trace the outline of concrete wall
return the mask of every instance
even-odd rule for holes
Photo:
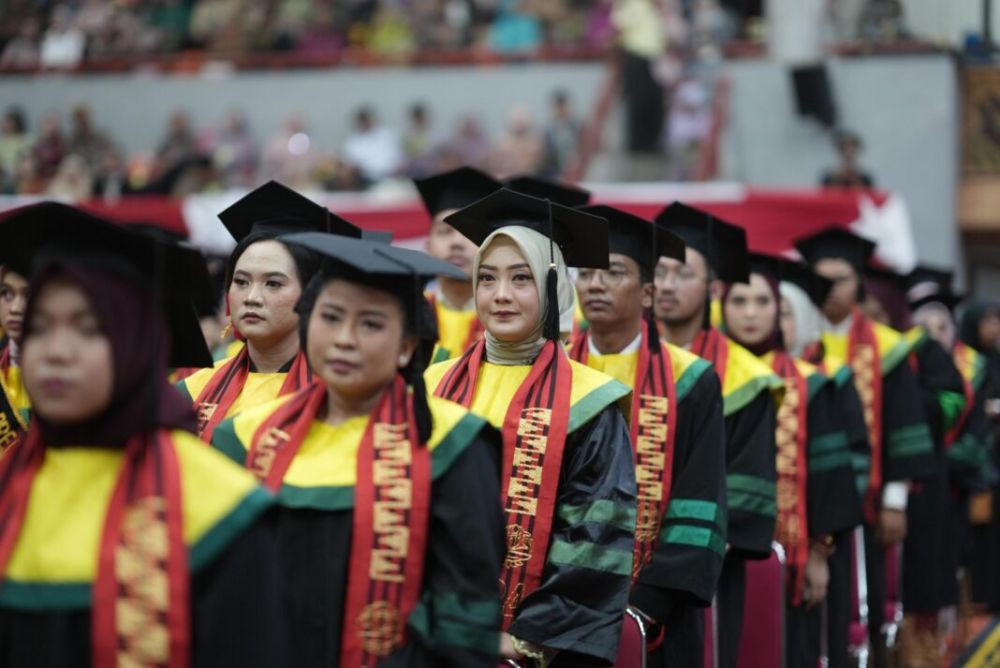
[[[75,103],[88,102],[100,124],[133,151],[153,151],[172,112],[177,109],[188,110],[198,126],[219,123],[226,111],[236,106],[244,111],[257,138],[262,142],[277,131],[286,118],[297,113],[305,119],[311,137],[323,151],[336,148],[349,129],[355,108],[369,103],[386,123],[403,128],[408,107],[417,100],[427,104],[440,131],[450,130],[458,117],[473,110],[487,127],[500,128],[514,105],[525,105],[540,121],[547,115],[550,93],[558,87],[570,91],[578,110],[589,110],[603,73],[601,64],[527,64],[509,66],[466,68],[394,68],[235,73],[185,77],[161,77],[156,75],[0,77],[0,100],[3,106],[17,102],[35,119],[50,109],[66,113]]]
[[[959,112],[954,64],[949,57],[943,56],[877,57],[829,61],[829,74],[842,125],[860,133],[866,143],[863,163],[873,173],[878,185],[903,194],[914,223],[918,252],[922,259],[949,264],[960,258],[955,214],[958,165],[957,121]],[[790,74],[785,67],[769,61],[730,62],[727,69],[733,83],[730,129],[727,139],[727,177],[759,185],[816,185],[823,169],[836,163],[829,132],[812,120],[797,116]]]

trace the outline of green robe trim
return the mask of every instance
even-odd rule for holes
[[[567,434],[571,434],[594,418],[609,405],[631,394],[631,389],[616,380],[608,380],[610,381],[594,389],[570,407]]]
[[[690,364],[683,372],[679,378],[675,379],[676,399],[678,403],[684,399],[697,382],[707,370],[711,369],[712,365],[706,360],[699,358]]]

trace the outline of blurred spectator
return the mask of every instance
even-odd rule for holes
[[[37,172],[42,179],[48,179],[54,176],[66,153],[66,143],[63,136],[60,120],[57,114],[51,113],[44,117],[40,126],[40,132],[33,148],[33,155]]]
[[[862,39],[872,41],[890,41],[906,36],[907,32],[904,21],[904,8],[901,0],[867,0],[859,15],[858,22],[858,34]]]
[[[159,50],[168,52],[178,50],[185,46],[187,41],[187,32],[191,11],[190,3],[184,0],[159,0],[146,9],[146,19],[150,27],[156,33]]]
[[[407,173],[412,177],[422,177],[435,172],[433,150],[434,141],[427,110],[423,103],[416,103],[410,107],[408,115],[408,125],[403,138],[403,149],[407,162]]]
[[[50,182],[44,194],[51,197],[72,200],[84,200],[90,198],[93,188],[93,176],[84,158],[76,154],[69,154],[62,161],[54,177]]]
[[[12,181],[20,163],[25,155],[30,153],[32,142],[28,133],[23,111],[16,107],[11,107],[6,111],[0,124],[0,171],[4,176],[4,180]]]
[[[177,111],[170,116],[166,133],[157,148],[155,173],[162,174],[183,161],[197,155],[197,143],[196,138],[190,126],[189,118],[185,112]]]
[[[261,35],[265,22],[269,3],[255,2],[251,0],[201,0],[196,3],[191,17],[190,36],[195,45],[219,52],[234,52],[248,49],[255,44],[266,41]]]
[[[227,113],[222,127],[216,136],[209,135],[202,141],[201,152],[212,156],[212,161],[223,184],[227,187],[250,187],[254,185],[258,159],[258,147],[248,128],[245,118],[240,110],[233,110]]]
[[[861,169],[858,160],[863,147],[863,143],[859,135],[847,130],[836,132],[834,142],[839,158],[838,166],[824,174],[820,183],[825,187],[847,189],[866,189],[874,187],[874,180],[871,174]]]
[[[544,139],[537,129],[529,111],[522,107],[515,107],[510,114],[505,134],[499,140],[493,150],[490,161],[491,172],[499,178],[505,178],[519,174],[532,175],[539,174],[543,169],[546,157]]]
[[[557,90],[552,96],[552,114],[548,125],[545,130],[546,162],[544,173],[549,176],[556,177],[563,173],[575,158],[581,138],[582,123],[575,117],[571,108],[568,93],[563,90]]]
[[[619,43],[622,51],[623,91],[625,102],[625,122],[626,148],[631,153],[649,153],[658,151],[665,110],[663,89],[654,76],[654,65],[667,49],[664,10],[658,0],[621,0],[614,5],[612,19],[619,32]]]
[[[446,171],[466,165],[485,170],[489,168],[491,148],[488,138],[477,119],[472,116],[468,116],[459,120],[454,133],[449,139],[436,150],[434,171]]]
[[[401,7],[388,3],[384,3],[375,15],[367,45],[374,54],[385,56],[397,56],[412,53],[417,47],[416,39],[409,22]]]
[[[347,164],[355,168],[366,183],[372,183],[396,174],[403,164],[403,151],[396,133],[376,121],[373,111],[369,108],[365,107],[358,110],[355,115],[353,132],[348,135],[343,144],[342,157]]]
[[[47,185],[47,179],[40,174],[37,161],[34,155],[30,153],[23,157],[17,168],[14,180],[14,193],[24,195],[39,195],[45,192]]]
[[[41,44],[40,63],[42,67],[54,69],[70,69],[76,67],[82,60],[86,44],[84,32],[75,26],[71,10],[68,5],[58,5],[53,10],[50,17],[50,23]]]
[[[0,57],[0,67],[6,68],[23,69],[36,68],[40,62],[40,51],[39,46],[40,24],[36,16],[29,16],[24,18],[19,27],[17,35],[6,44]]]
[[[536,50],[542,46],[543,34],[541,24],[535,16],[524,11],[522,7],[522,0],[499,0],[500,7],[490,32],[490,46],[499,53],[530,52]]]
[[[112,141],[102,132],[95,127],[92,121],[90,109],[85,105],[78,105],[72,112],[73,131],[70,136],[66,152],[80,156],[92,172],[96,172],[96,176],[102,176],[101,171],[106,163],[107,154],[116,151]]]
[[[708,137],[711,131],[712,118],[709,94],[702,83],[695,80],[687,80],[679,84],[674,94],[668,120],[667,149],[669,159],[668,176],[669,180],[684,181],[693,179],[702,144]]]
[[[269,141],[265,150],[262,167],[261,180],[276,179],[292,188],[307,189],[316,187],[313,172],[318,159],[318,153],[303,121],[297,114],[287,119],[284,125]]]

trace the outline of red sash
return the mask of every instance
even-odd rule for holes
[[[962,378],[965,405],[961,414],[953,426],[945,436],[945,447],[950,448],[962,433],[968,418],[972,411],[975,403],[975,390],[972,385],[974,358],[967,346],[961,340],[956,340],[952,353],[952,358]]]
[[[184,542],[180,472],[176,451],[168,431],[161,431],[133,438],[124,447],[124,462],[112,493],[100,545],[91,612],[92,663],[96,666],[149,665],[183,668],[190,664],[190,607],[187,550]],[[44,461],[45,449],[37,429],[31,429],[25,439],[0,462],[0,575],[5,572],[19,536],[35,476]]]
[[[516,392],[507,411],[502,430],[503,449],[501,498],[506,518],[507,551],[501,574],[503,621],[503,629],[509,628],[521,601],[539,586],[546,561],[568,427],[572,378],[572,369],[565,351],[557,341],[547,341],[526,378]],[[479,371],[485,352],[485,341],[481,340],[468,349],[441,380],[434,393],[470,408],[474,396]]]
[[[700,330],[693,341],[691,347],[691,352],[712,363],[720,382],[720,386],[724,392],[725,378],[728,361],[728,342],[723,334],[715,327]]]
[[[776,434],[777,458],[777,501],[778,513],[775,538],[783,547],[788,555],[791,568],[786,571],[793,605],[800,605],[803,593],[805,568],[809,552],[809,537],[807,521],[806,489],[807,479],[808,391],[806,379],[799,372],[790,356],[786,352],[776,351],[771,367],[785,382],[786,391],[778,411]]]
[[[873,524],[876,520],[876,511],[879,505],[882,482],[883,431],[882,426],[883,398],[883,390],[880,353],[873,325],[859,309],[855,309],[849,333],[848,344],[848,363],[852,371],[855,386],[861,400],[871,451],[871,461],[869,481],[865,502],[866,521]]]
[[[198,418],[197,434],[204,440],[210,442],[215,428],[223,421],[243,389],[249,374],[251,361],[248,346],[243,346],[235,356],[213,373],[212,377],[194,402]],[[300,350],[293,359],[291,367],[279,392],[279,396],[287,395],[312,383],[312,372],[305,357],[304,352]]]
[[[472,322],[465,342],[462,347],[462,353],[480,340],[483,336],[484,328],[480,320],[477,316]],[[428,293],[426,297],[435,316],[437,327],[440,328],[440,322],[438,318],[437,303],[437,296],[433,293]],[[461,351],[447,351],[451,356]]]
[[[637,488],[637,517],[633,564],[633,582],[637,578],[642,569],[650,563],[656,548],[663,518],[667,511],[670,499],[676,436],[677,402],[672,363],[668,348],[662,344],[657,345],[656,352],[649,349],[648,328],[643,327],[633,387],[630,430],[635,460]],[[569,356],[576,361],[586,365],[589,352],[589,334],[585,331],[574,341]]]
[[[345,667],[374,666],[406,643],[406,623],[420,598],[430,509],[431,465],[429,449],[419,442],[411,396],[404,380],[399,374],[383,393],[370,419],[358,451],[349,576],[339,665]],[[317,383],[302,390],[285,403],[257,429],[247,455],[247,466],[270,490],[277,492],[287,471],[327,395],[326,387]]]

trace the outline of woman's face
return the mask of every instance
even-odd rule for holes
[[[113,387],[113,359],[111,346],[86,295],[70,281],[56,279],[46,283],[39,292],[22,346],[21,359],[24,383],[31,398],[33,409],[41,417],[54,424],[69,425],[78,424],[103,413],[111,403]]]
[[[416,338],[404,335],[404,313],[397,297],[383,291],[340,279],[335,279],[327,282],[318,295],[308,324],[306,352],[310,366],[331,391],[355,402],[372,399],[390,383],[398,371],[409,363],[416,347]]]
[[[978,328],[980,340],[984,348],[992,350],[997,348],[1000,341],[1000,311],[992,308],[981,320]]]
[[[930,337],[939,343],[947,350],[951,350],[954,344],[956,328],[949,312],[942,305],[939,309],[935,304],[918,310],[913,317],[914,324],[924,326]]]
[[[541,321],[542,314],[538,287],[530,267],[514,242],[506,237],[497,237],[483,254],[479,267],[475,297],[477,313],[485,329],[498,339],[507,342],[523,341],[530,337]]]
[[[747,344],[754,345],[764,342],[773,332],[778,312],[777,301],[767,281],[760,274],[751,274],[750,284],[733,284],[723,305],[724,315],[727,331],[737,340]]]
[[[298,336],[298,318],[294,308],[301,295],[302,289],[294,260],[286,248],[277,240],[265,240],[250,245],[237,260],[228,292],[232,323],[236,329],[258,348],[269,348],[281,344],[291,336]]]
[[[9,271],[4,271],[0,280],[0,325],[9,336],[16,341],[20,341],[24,322],[24,316],[29,294],[29,282],[19,274]]]

